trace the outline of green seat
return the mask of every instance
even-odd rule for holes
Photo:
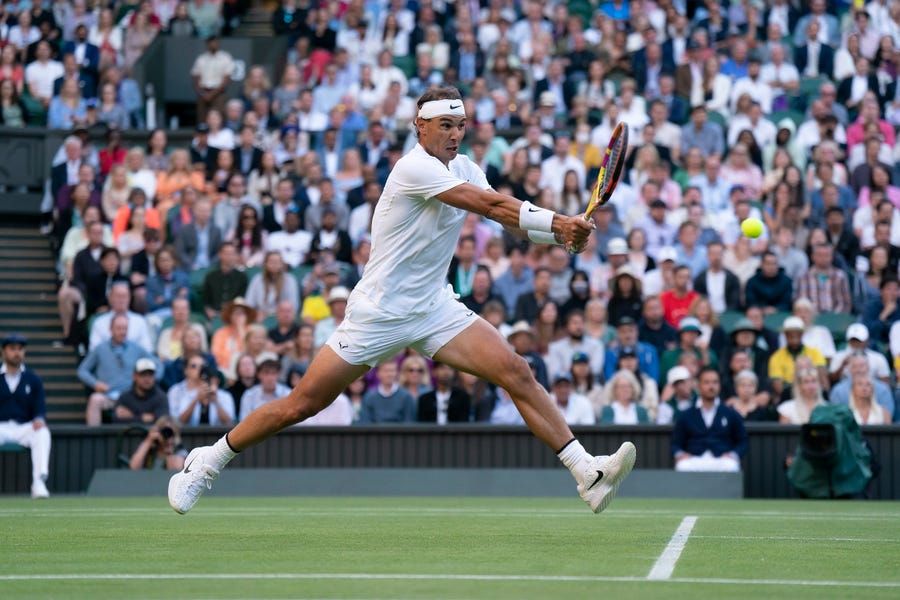
[[[196,269],[190,272],[189,276],[190,288],[190,299],[191,309],[195,311],[199,311],[203,309],[202,303],[203,285],[209,268],[204,269]]]
[[[847,313],[830,313],[822,313],[816,316],[814,323],[826,327],[833,337],[836,346],[846,342],[846,329],[858,320],[854,315]]]
[[[818,97],[820,87],[827,79],[822,77],[812,78],[801,77],[799,84],[798,94],[805,96],[808,98],[813,98]]]
[[[263,322],[263,326],[268,330],[275,329],[278,325],[276,317],[274,315],[270,315],[265,318]]]
[[[408,78],[412,78],[415,74],[416,68],[416,58],[414,54],[410,54],[405,56],[395,56],[393,59],[394,66],[400,68]]]
[[[191,312],[189,318],[189,322],[199,324],[205,328],[207,323],[205,314],[198,312]],[[174,323],[174,319],[170,316],[163,321],[159,331],[161,331],[172,326]]]
[[[209,331],[210,337],[219,329],[225,325],[225,324],[220,315],[216,315],[209,323]]]
[[[780,111],[774,112],[767,116],[768,119],[777,126],[783,119],[788,118],[798,127],[803,123],[805,117],[803,113],[797,110],[787,110],[785,111]]]
[[[313,268],[311,265],[301,265],[291,271],[297,282],[301,295],[303,294],[303,280],[308,274],[312,272]]]
[[[744,317],[745,315],[742,311],[736,310],[728,310],[719,315],[719,323],[725,333],[729,335],[733,332],[735,326],[738,320]]]
[[[254,276],[261,272],[261,268],[262,267],[258,266],[247,268],[244,272],[247,278],[248,284],[252,280]]]
[[[777,312],[765,315],[764,320],[764,326],[769,329],[778,332],[780,332],[783,322],[787,317],[792,316],[790,312],[779,311]]]

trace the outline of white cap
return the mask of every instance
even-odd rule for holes
[[[677,382],[690,379],[690,371],[685,366],[677,365],[670,369],[667,374],[667,383],[671,385]]]
[[[664,246],[658,251],[657,256],[657,263],[661,263],[667,260],[670,260],[677,263],[678,256],[677,252],[674,247],[668,246]]]
[[[157,369],[156,364],[152,359],[148,358],[141,358],[136,361],[134,369],[135,373],[151,372],[155,373]]]
[[[607,255],[620,255],[628,253],[628,248],[626,240],[617,236],[616,238],[611,238],[607,243]]]
[[[275,353],[270,351],[266,351],[259,354],[256,359],[256,363],[257,367],[261,366],[264,363],[269,362],[273,362],[280,363],[279,356]]]
[[[800,317],[794,316],[790,316],[783,321],[782,327],[782,331],[805,331],[806,327],[804,323]]]
[[[343,300],[344,301],[348,300],[350,292],[346,287],[342,286],[337,286],[332,288],[329,294],[328,301],[329,305],[331,302]]]
[[[866,343],[869,339],[869,332],[867,327],[861,323],[854,323],[849,326],[846,331],[846,339],[848,340],[855,339]]]

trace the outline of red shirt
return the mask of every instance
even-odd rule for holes
[[[681,319],[687,316],[691,304],[699,295],[697,292],[692,290],[682,297],[677,296],[675,290],[668,290],[661,293],[659,297],[663,307],[664,313],[664,317],[668,323],[677,329]]]

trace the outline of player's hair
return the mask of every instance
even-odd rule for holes
[[[450,100],[462,100],[462,96],[457,88],[452,86],[441,86],[429,89],[424,92],[417,102],[417,108],[421,109],[424,104],[429,101],[449,99]]]

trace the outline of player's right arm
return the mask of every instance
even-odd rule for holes
[[[485,190],[469,183],[463,183],[434,196],[439,200],[449,205],[475,213],[496,221],[508,229],[519,232],[524,237],[528,236],[520,226],[520,212],[523,202],[513,197],[489,189]],[[579,216],[568,216],[556,213],[553,217],[551,230],[558,242],[566,246],[580,247],[584,244],[592,229],[592,225]]]

